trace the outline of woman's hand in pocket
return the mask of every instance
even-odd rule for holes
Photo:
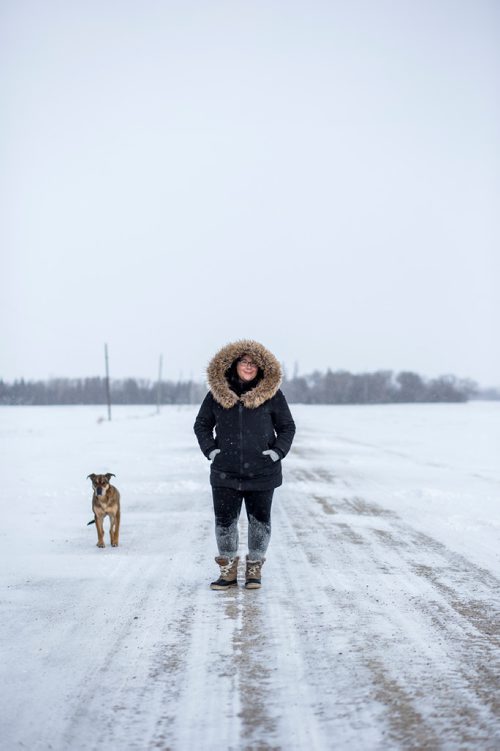
[[[263,455],[270,456],[273,462],[279,461],[280,457],[278,453],[272,449],[269,449],[262,452]]]

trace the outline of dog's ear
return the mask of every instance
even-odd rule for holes
[[[108,480],[109,481],[111,477],[115,477],[117,476],[113,473],[106,473],[105,476]]]
[[[91,479],[93,482],[96,476],[95,473],[94,473],[87,475],[87,479]]]

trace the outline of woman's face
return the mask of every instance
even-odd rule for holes
[[[253,380],[257,376],[258,367],[256,363],[255,364],[249,355],[243,355],[241,359],[237,363],[236,367],[237,373],[240,379],[245,382]]]

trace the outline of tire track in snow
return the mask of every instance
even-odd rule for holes
[[[240,743],[243,748],[278,748],[280,736],[278,732],[280,711],[277,707],[273,693],[273,677],[276,670],[273,638],[266,616],[266,601],[261,598],[262,592],[241,590],[239,600],[238,627],[233,636],[233,659],[238,675],[239,705],[239,715],[241,719],[241,738]]]
[[[306,474],[299,468],[296,473],[298,494],[291,491],[286,509],[291,521],[311,549],[309,558],[313,567],[322,567],[328,579],[332,570],[347,567],[351,581],[361,591],[360,572],[369,572],[371,589],[375,583],[377,603],[385,602],[385,612],[377,613],[365,625],[368,639],[375,646],[365,655],[365,664],[371,667],[378,689],[374,692],[379,699],[385,697],[393,742],[423,747],[422,731],[427,726],[429,747],[441,748],[439,739],[448,739],[457,744],[469,743],[474,737],[477,749],[499,734],[499,716],[496,686],[499,667],[497,648],[498,622],[492,605],[499,592],[497,579],[428,536],[421,534],[402,522],[395,514],[371,502],[360,502],[360,498],[346,499],[343,486],[340,495],[333,484],[335,476],[307,469]],[[434,651],[426,649],[419,657],[415,636],[420,631],[436,644]],[[368,592],[364,602],[354,595],[351,602],[356,611],[374,607],[373,596]],[[311,500],[308,523],[301,525],[301,514],[308,494]],[[396,650],[384,633],[391,627],[399,640]],[[406,622],[402,632],[394,609],[400,609]],[[433,696],[440,711],[425,706],[427,696]],[[389,665],[381,647],[384,643],[394,665]],[[395,707],[406,707],[404,714],[398,717]],[[426,667],[426,661],[433,665],[434,677]],[[388,579],[398,584],[397,588],[387,585]],[[330,537],[330,551],[324,542]],[[440,678],[443,666],[446,678]],[[373,628],[379,620],[379,630]],[[449,648],[457,652],[450,655]]]
[[[213,600],[217,594],[208,589],[208,581],[198,576],[192,592],[192,606],[190,613],[188,649],[183,655],[180,678],[180,688],[173,703],[170,689],[164,696],[165,704],[170,705],[175,714],[170,731],[165,733],[173,749],[201,748],[213,751],[220,748],[220,739],[224,738],[228,748],[236,747],[240,732],[240,721],[238,715],[238,694],[235,687],[236,679],[235,672],[232,668],[232,639],[235,627],[233,592],[221,592],[217,600]]]
[[[77,738],[81,749],[110,746],[139,749],[165,747],[174,739],[169,729],[174,725],[177,704],[185,676],[184,667],[189,650],[195,605],[193,594],[196,578],[196,569],[204,556],[205,541],[208,536],[208,523],[194,524],[193,549],[199,549],[198,557],[180,555],[184,533],[183,516],[172,510],[167,524],[159,525],[155,518],[137,527],[119,549],[121,576],[112,576],[113,586],[108,592],[109,582],[97,581],[92,584],[94,591],[86,594],[88,608],[97,606],[94,628],[89,629],[88,613],[82,618],[84,630],[91,630],[87,637],[93,643],[89,653],[89,667],[84,676],[78,676],[78,682],[69,687],[68,704],[70,720],[63,736],[69,747]],[[170,557],[164,552],[163,529],[168,529]],[[143,540],[147,540],[152,553],[145,555]],[[185,597],[177,598],[171,595],[181,588]],[[89,727],[93,729],[92,738],[89,733]]]
[[[349,658],[351,635],[345,624],[342,602],[336,600],[334,587],[325,578],[316,546],[308,546],[308,537],[304,533],[304,515],[308,512],[290,507],[290,494],[284,494],[279,510],[279,527],[281,540],[274,553],[280,584],[280,600],[276,608],[276,618],[286,621],[282,627],[286,644],[290,643],[289,653],[284,649],[282,670],[286,673],[286,664],[292,657],[294,670],[284,691],[288,696],[288,712],[284,711],[283,723],[291,723],[294,733],[284,747],[300,751],[306,747],[321,751],[337,747],[342,748],[355,744],[356,749],[373,748],[383,735],[378,721],[374,728],[373,718],[380,715],[380,708],[368,698],[366,687],[371,674],[361,663],[354,664]]]
[[[263,569],[263,590],[242,591],[239,601],[240,613],[240,627],[236,635],[235,663],[238,669],[242,724],[242,734],[239,748],[250,751],[256,749],[286,749],[290,751],[312,748],[318,750],[328,747],[311,708],[311,699],[303,657],[303,630],[296,627],[290,606],[296,607],[293,596],[294,588],[287,572],[290,566],[288,550],[275,540],[271,554]],[[245,540],[247,531],[246,519],[242,519],[240,539]]]

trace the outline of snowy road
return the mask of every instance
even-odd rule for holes
[[[500,749],[500,529],[499,404],[479,404],[367,407],[294,407],[298,437],[284,465],[285,485],[275,493],[272,540],[260,591],[212,592],[207,585],[216,573],[207,463],[198,450],[192,430],[194,407],[165,408],[159,417],[140,407],[117,408],[113,423],[97,423],[102,408],[1,408],[2,499],[2,749],[218,749],[318,749]],[[123,518],[120,549],[98,550],[90,517],[90,482],[83,479],[91,472],[113,471],[122,495]],[[246,524],[240,523],[243,555]]]

